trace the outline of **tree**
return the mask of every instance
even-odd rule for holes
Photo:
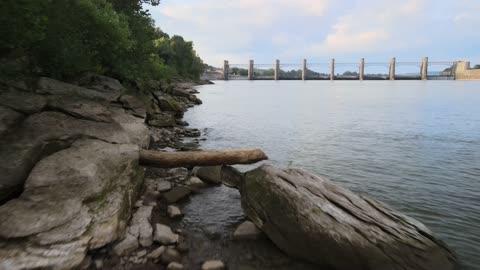
[[[480,69],[480,64],[478,64],[474,66],[473,69]]]

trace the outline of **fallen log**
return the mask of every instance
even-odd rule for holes
[[[202,151],[180,152],[163,152],[148,150],[140,150],[140,165],[149,167],[168,168],[198,166],[234,165],[237,164],[252,164],[269,159],[264,152],[258,149],[244,149],[242,150],[214,151]]]
[[[266,165],[245,173],[240,188],[242,206],[246,215],[281,249],[289,255],[312,262],[328,269],[345,270],[357,269],[384,270],[398,269],[405,270],[448,270],[455,269],[456,257],[451,250],[421,223],[394,210],[384,204],[365,196],[359,196],[327,179],[313,175],[301,170],[293,169],[282,170]]]

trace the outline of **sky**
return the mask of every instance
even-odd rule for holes
[[[311,63],[328,63],[332,57],[338,62],[358,62],[361,57],[367,62],[388,62],[391,57],[396,57],[398,62],[420,61],[421,57],[428,56],[430,61],[444,61],[467,60],[480,65],[480,0],[235,0],[162,0],[160,5],[155,7],[147,7],[155,20],[157,26],[171,35],[177,34],[193,42],[197,52],[204,62],[217,67],[223,66],[223,59],[238,64],[247,64],[251,58],[257,63],[269,64],[278,59],[283,63],[300,63],[304,59]]]

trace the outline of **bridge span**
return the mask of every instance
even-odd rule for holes
[[[391,58],[389,62],[367,62],[363,57],[358,63],[338,62],[333,58],[328,62],[315,62],[309,63],[306,58],[300,63],[282,63],[277,59],[271,64],[259,64],[251,60],[246,64],[235,64],[225,60],[222,72],[224,80],[455,80],[457,76],[457,65],[469,69],[469,62],[457,61],[429,61],[428,57],[424,57],[418,62],[405,62],[397,61],[396,58]],[[406,70],[407,69],[416,71],[417,72],[401,73],[398,69]],[[432,67],[440,68],[440,71],[434,72],[429,72]],[[371,73],[367,72],[369,69],[378,71]],[[343,73],[337,71],[341,71],[348,70]]]

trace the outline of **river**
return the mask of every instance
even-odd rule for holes
[[[203,149],[262,148],[270,158],[270,162],[282,166],[300,167],[329,178],[357,192],[366,193],[423,222],[456,251],[465,269],[479,269],[480,265],[480,179],[480,82],[463,81],[248,81],[216,81],[214,85],[199,86],[199,97],[205,105],[195,107],[186,113],[185,119],[193,127],[205,130],[206,141],[201,145]],[[238,212],[233,211],[232,218],[237,219]]]

